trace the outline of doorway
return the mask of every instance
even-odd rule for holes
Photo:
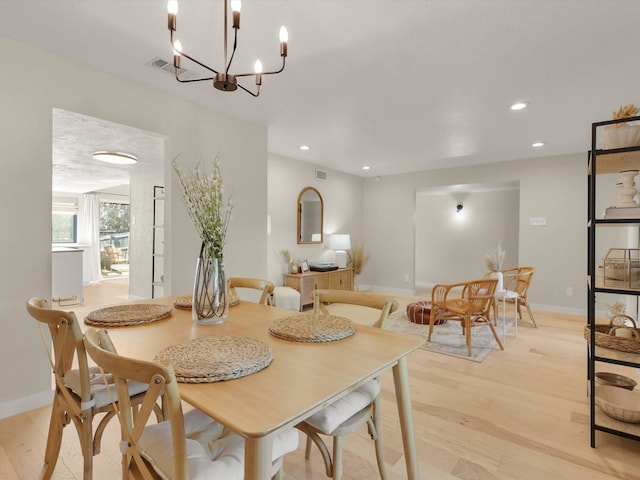
[[[82,283],[84,288],[117,279],[121,289],[125,282],[129,298],[150,298],[152,285],[151,265],[153,209],[153,185],[164,185],[164,136],[155,133],[62,109],[52,109],[52,198],[75,198],[78,230],[78,236],[64,246],[83,250]],[[99,151],[122,152],[136,156],[136,163],[129,165],[104,163],[93,158],[93,154]],[[95,215],[93,227],[89,228],[91,235],[82,235],[81,226],[88,215],[82,204],[89,203],[90,195],[99,206],[94,207]]]
[[[454,283],[481,277],[486,273],[485,254],[495,250],[500,242],[506,253],[504,268],[517,265],[519,257],[519,181],[487,184],[473,184],[417,189],[415,203],[415,291],[428,292],[436,283]]]

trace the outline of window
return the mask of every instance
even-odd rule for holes
[[[77,199],[73,198],[56,198],[54,197],[52,201],[52,243],[77,243],[78,238],[77,236],[78,206]]]

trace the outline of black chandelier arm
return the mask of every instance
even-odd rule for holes
[[[258,97],[260,93],[260,87],[258,84],[257,88],[257,92],[255,93],[249,90],[243,86],[239,83],[237,83],[237,86],[244,91],[254,97]]]
[[[220,73],[216,70],[199,61],[194,58],[183,52],[179,52],[181,56],[182,56],[194,63],[195,63],[199,65],[209,71],[215,74],[216,74]]]
[[[225,71],[228,74],[233,60],[234,58],[237,47],[237,35],[238,29],[234,28],[234,40],[232,53],[228,63],[226,66]]]
[[[204,81],[210,81],[214,79],[214,77],[210,77],[194,79],[180,79],[179,76],[178,69],[175,69],[175,77],[178,82],[183,83],[197,82]]]
[[[261,75],[269,75],[281,73],[284,70],[285,66],[285,57],[283,57],[283,62],[281,68],[278,70],[271,71],[267,72],[262,72]],[[257,75],[255,72],[253,73],[233,74],[236,78],[241,77],[255,76]]]

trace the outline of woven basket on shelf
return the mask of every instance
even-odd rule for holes
[[[636,328],[636,322],[630,317],[626,315],[617,315],[611,318],[609,325],[595,325],[595,344],[602,347],[629,353],[640,353],[640,329]],[[614,324],[614,318],[619,317],[625,320],[629,320],[633,323],[633,327],[625,327],[624,324],[620,325]],[[630,330],[631,338],[620,336],[616,336],[615,331],[619,328],[624,328]],[[591,338],[591,330],[589,325],[585,325],[584,330],[584,338],[589,342]]]

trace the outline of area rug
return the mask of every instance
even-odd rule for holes
[[[498,345],[489,327],[473,327],[472,332],[472,356],[469,358],[464,334],[463,336],[459,322],[448,322],[444,324],[434,326],[431,342],[427,341],[429,325],[421,325],[410,322],[405,311],[399,310],[390,315],[385,323],[384,329],[422,336],[425,340],[421,348],[430,351],[477,362],[481,362],[494,350],[500,350]],[[514,317],[506,317],[505,331],[508,332],[514,324]],[[500,338],[502,338],[503,319],[499,318],[496,330]]]

